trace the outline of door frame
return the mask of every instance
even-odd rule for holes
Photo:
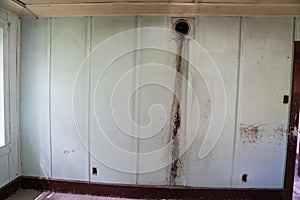
[[[287,140],[288,138],[287,152],[286,165],[285,174],[284,187],[285,195],[285,199],[292,199],[293,193],[294,178],[295,168],[296,150],[297,146],[297,134],[294,134],[299,130],[294,129],[298,127],[299,117],[300,95],[300,41],[294,41],[294,57],[293,68],[292,85],[291,100],[290,107],[289,128],[288,135]]]

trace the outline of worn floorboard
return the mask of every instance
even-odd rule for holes
[[[129,199],[121,198],[105,197],[95,196],[85,195],[69,194],[50,192],[51,191],[43,192],[38,192],[40,191],[26,189],[26,190],[21,189],[17,191],[17,192],[7,199],[8,200],[131,200]]]
[[[49,191],[43,192],[34,190],[26,189],[21,189],[7,199],[8,200],[129,200],[131,199],[119,198],[109,197],[105,197],[86,195],[69,194],[61,193],[57,193]],[[300,200],[300,178],[297,174],[298,168],[298,161],[296,158],[296,161],[294,182],[293,200]]]
[[[296,160],[295,170],[294,181],[293,197],[293,200],[300,200],[300,178],[297,174],[298,170],[298,159],[297,158]],[[299,155],[298,155],[295,157],[298,158]]]

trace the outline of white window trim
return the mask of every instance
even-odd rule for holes
[[[4,116],[5,136],[5,146],[0,147],[0,157],[6,154],[10,153],[11,149],[10,148],[11,137],[10,136],[10,107],[10,68],[9,64],[10,64],[9,60],[10,44],[9,46],[10,40],[10,35],[9,22],[0,19],[0,25],[3,29],[3,69],[4,89]]]

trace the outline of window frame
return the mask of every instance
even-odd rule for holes
[[[10,48],[9,43],[10,45],[10,26],[9,22],[4,20],[0,19],[0,26],[3,30],[3,85],[4,105],[4,126],[5,142],[4,146],[0,147],[0,157],[11,152],[10,145],[11,141],[10,132],[10,80],[10,66],[9,68],[10,61],[9,63]]]

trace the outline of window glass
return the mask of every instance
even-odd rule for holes
[[[2,27],[0,27],[0,147],[5,146],[5,134],[4,117],[4,80],[3,76],[4,72],[4,61],[3,57],[4,51],[4,44],[3,40],[4,36],[4,32]]]

